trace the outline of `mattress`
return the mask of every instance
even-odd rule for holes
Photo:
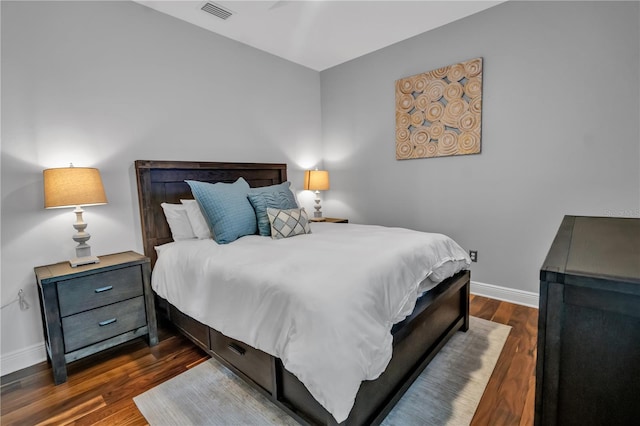
[[[232,338],[237,339],[281,359],[285,368],[296,376],[339,423],[348,417],[361,381],[376,379],[385,369],[392,355],[392,326],[411,313],[421,292],[471,265],[467,253],[454,241],[446,235],[377,226],[350,224],[312,223],[312,233],[279,240],[254,235],[241,238],[231,244],[219,245],[212,240],[193,240],[174,242],[157,247],[158,258],[152,274],[152,285],[156,293],[184,313]]]

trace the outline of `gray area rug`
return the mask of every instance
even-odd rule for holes
[[[472,317],[468,333],[456,333],[413,384],[383,422],[384,426],[417,425],[466,425],[470,423],[510,331],[511,327]],[[211,359],[134,398],[134,402],[151,426],[210,425],[297,425],[295,421],[266,398],[239,379],[215,359]]]

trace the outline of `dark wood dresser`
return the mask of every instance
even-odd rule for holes
[[[536,384],[535,425],[623,425],[640,424],[640,219],[621,218],[565,216],[541,269]]]

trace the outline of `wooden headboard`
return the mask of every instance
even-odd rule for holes
[[[245,179],[252,188],[277,184],[287,181],[286,164],[256,163],[189,162],[185,161],[159,161],[137,160],[135,166],[137,180],[139,205],[144,248],[145,255],[150,258],[152,268],[157,258],[154,247],[172,241],[171,232],[161,207],[163,202],[179,204],[181,199],[193,199],[190,188],[184,181],[189,180],[194,180],[212,183],[223,182],[232,183],[240,177]]]

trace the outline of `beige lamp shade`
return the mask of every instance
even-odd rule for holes
[[[306,170],[304,178],[304,190],[321,191],[330,189],[329,176],[328,171],[322,170]]]
[[[57,208],[106,204],[107,200],[100,175],[99,170],[94,168],[70,167],[62,168],[47,169],[43,171],[44,183],[44,208]]]

